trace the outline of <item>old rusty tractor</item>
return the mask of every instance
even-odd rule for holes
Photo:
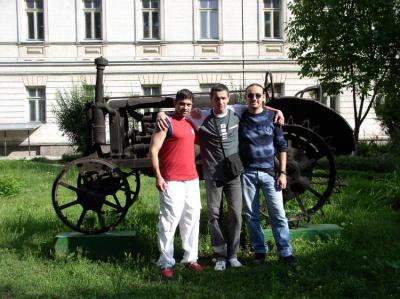
[[[173,108],[173,98],[169,96],[160,96],[104,97],[103,86],[103,73],[108,61],[101,57],[95,60],[97,71],[95,101],[87,107],[87,121],[91,139],[92,154],[66,164],[54,181],[52,192],[52,203],[57,214],[64,224],[76,231],[88,234],[102,233],[112,229],[123,220],[128,210],[139,197],[141,174],[153,176],[148,153],[151,136],[156,126],[156,118],[159,111]],[[325,204],[338,184],[334,155],[349,154],[354,150],[354,142],[351,128],[341,116],[317,101],[296,96],[275,98],[271,72],[267,73],[265,84],[271,98],[269,105],[283,111],[287,122],[284,126],[284,133],[289,145],[288,160],[288,186],[284,193],[284,199],[287,204],[289,221],[307,220]],[[209,107],[208,95],[196,94],[195,107]],[[231,95],[231,102],[239,98],[240,92],[236,92]],[[107,141],[106,134],[109,134],[109,145]],[[109,129],[105,129],[107,121]]]

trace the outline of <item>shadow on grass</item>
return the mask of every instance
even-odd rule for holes
[[[44,221],[31,217],[15,219],[15,221],[4,221],[4,227],[2,228],[3,234],[7,238],[1,242],[1,247],[15,249],[18,254],[23,254],[27,252],[34,253],[45,258],[50,258],[53,256],[54,242],[54,238],[57,233],[57,228],[61,228],[60,222],[54,214],[54,218],[49,218],[45,221]]]

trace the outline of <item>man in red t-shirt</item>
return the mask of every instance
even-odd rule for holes
[[[158,245],[160,252],[160,256],[157,262],[162,276],[170,279],[173,275],[173,268],[175,264],[174,253],[174,236],[178,223],[184,251],[182,262],[189,268],[201,273],[203,269],[197,262],[198,254],[199,223],[201,206],[199,182],[195,164],[195,152],[194,147],[195,133],[191,123],[184,118],[191,112],[193,97],[192,92],[186,89],[178,91],[174,102],[175,110],[168,120],[168,130],[158,130],[153,134],[150,145],[150,159],[155,176],[157,188],[160,192],[160,210],[158,228]]]

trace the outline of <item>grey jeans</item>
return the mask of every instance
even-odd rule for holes
[[[211,242],[214,254],[218,260],[226,260],[232,258],[236,258],[239,247],[242,217],[242,191],[240,179],[240,175],[232,180],[225,183],[218,182],[213,180],[206,179],[205,184],[206,188],[207,204],[208,216],[211,233]],[[225,239],[222,226],[221,204],[223,192],[227,200],[228,214],[227,239]]]

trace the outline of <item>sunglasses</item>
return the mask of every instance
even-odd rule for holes
[[[249,93],[245,96],[249,99],[253,99],[255,97],[256,99],[260,99],[262,96],[262,94],[258,93]]]

